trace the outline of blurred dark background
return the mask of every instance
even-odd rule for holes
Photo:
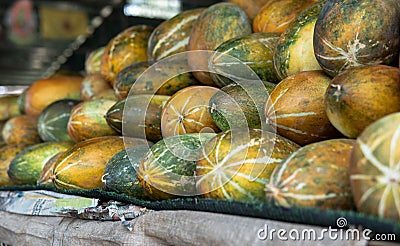
[[[46,0],[0,0],[0,85],[28,85],[40,78],[48,76],[57,71],[69,71],[78,72],[83,70],[86,56],[93,50],[107,44],[110,39],[123,30],[132,25],[145,24],[155,26],[181,11],[201,7],[205,7],[221,1],[213,0],[203,0],[199,1],[187,0],[73,0],[66,1]]]

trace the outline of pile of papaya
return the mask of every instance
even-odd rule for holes
[[[43,185],[63,190],[100,188],[140,199],[161,200],[182,197],[202,197],[250,203],[269,203],[285,207],[311,207],[319,209],[352,210],[400,222],[400,74],[399,63],[400,41],[400,0],[231,0],[207,7],[185,11],[157,26],[135,25],[123,30],[107,43],[88,53],[83,71],[77,75],[58,74],[33,82],[20,96],[0,97],[0,112],[2,144],[0,151],[0,186]],[[242,76],[243,66],[251,70],[251,76]],[[184,63],[171,62],[178,56],[187,58]],[[209,51],[204,56],[195,51]]]

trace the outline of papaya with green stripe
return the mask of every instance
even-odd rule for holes
[[[140,199],[145,199],[144,191],[140,183],[138,178],[137,171],[140,161],[142,160],[149,149],[150,146],[146,145],[138,145],[121,151],[114,155],[108,162],[104,171],[102,178],[103,189],[107,191],[111,191]]]
[[[72,108],[67,126],[68,132],[69,135],[74,142],[78,142],[97,137],[104,136],[118,135],[118,132],[117,132],[109,126],[105,118],[107,112],[115,103],[115,101],[107,99],[97,99],[79,103]]]
[[[312,4],[321,0],[268,0],[262,7],[254,18],[252,25],[254,32],[274,32],[281,33],[298,17],[300,13],[306,9]]]
[[[53,182],[56,188],[61,189],[83,189],[102,188],[102,183],[101,178],[104,174],[104,170],[108,161],[116,154],[125,148],[123,138],[119,136],[104,136],[90,139],[76,144],[67,151],[62,154],[55,163],[53,175]],[[131,146],[138,145],[142,145],[147,143],[147,141],[143,139],[137,139],[131,138],[129,142]]]
[[[162,139],[161,128],[161,116],[162,110],[165,104],[170,97],[171,96],[157,95],[135,95],[116,102],[106,113],[105,118],[109,126],[117,132],[126,136],[144,138],[155,142]]]
[[[4,146],[0,148],[0,186],[10,186],[14,185],[14,183],[10,178],[7,173],[12,160],[14,159],[17,154],[21,152],[24,148],[23,146],[19,145],[12,145],[8,146]]]
[[[103,77],[112,85],[114,84],[114,80],[118,73],[128,66],[135,62],[147,61],[147,45],[149,37],[153,31],[153,27],[146,25],[135,25],[125,29],[119,33],[113,38],[109,41],[105,48],[104,52],[101,59],[100,71]]]
[[[202,12],[205,8],[198,8],[184,11],[160,24],[155,28],[150,36],[148,41],[147,56],[149,61],[157,61],[169,56],[182,52],[186,51],[189,40],[190,33],[193,26],[198,17]]]
[[[60,157],[63,153],[64,152],[60,152],[52,157],[48,160],[46,162],[44,166],[37,182],[37,184],[43,186],[54,187],[53,181],[53,177],[54,169],[56,163]]]
[[[67,126],[70,116],[72,108],[77,105],[81,101],[69,99],[65,99],[54,102],[45,108],[40,115],[38,119],[37,127],[39,135],[42,140],[46,142],[57,141],[72,141],[72,140],[68,133]]]
[[[188,51],[203,50],[213,51],[221,44],[225,41],[234,38],[251,34],[251,26],[249,18],[241,8],[235,4],[223,2],[212,5],[203,11],[195,22],[191,31],[189,40]],[[188,63],[191,68],[199,68],[204,69],[208,68],[209,54],[206,52],[202,54],[196,53],[188,53]],[[192,72],[197,80],[206,85],[215,85],[208,72],[201,71]]]
[[[141,62],[139,63],[135,63],[129,66],[119,73],[115,80],[114,89],[118,99],[122,99],[127,97],[129,93],[132,95],[144,94],[171,95],[186,87],[199,84],[199,82],[195,79],[191,73],[181,73],[189,70],[187,64],[179,62],[164,63],[157,68],[155,68],[156,72],[151,74],[149,81],[140,77],[144,71],[150,67],[153,63],[145,62]]]
[[[91,51],[90,52],[85,60],[84,68],[87,75],[93,74],[100,73],[101,59],[101,58],[103,55],[105,50],[105,46],[101,46]]]
[[[281,80],[291,75],[304,71],[317,70],[321,70],[321,67],[315,57],[313,43],[314,27],[323,6],[326,0],[322,0],[313,4],[301,13],[287,28],[280,36],[279,40],[277,42],[273,57],[273,64],[280,80]]]
[[[400,193],[399,195],[400,173],[399,169],[400,163],[400,111],[384,117],[376,121],[367,127],[357,139],[351,154],[351,163],[349,168],[351,189],[356,207],[359,212],[380,217],[400,222],[400,212],[398,208]]]
[[[227,0],[227,2],[230,2],[236,4],[243,9],[251,20],[256,16],[259,11],[269,0]]]
[[[155,200],[161,200],[175,198],[185,196],[192,196],[196,195],[195,181],[194,177],[196,169],[196,162],[204,144],[216,135],[212,133],[198,133],[196,134],[188,134],[176,135],[165,138],[154,144],[139,163],[138,176],[140,182],[147,196]]]
[[[324,99],[325,101],[325,107],[328,118],[334,127],[340,131],[344,135],[350,138],[356,138],[369,125],[375,121],[389,114],[400,111],[400,68],[383,65],[369,65],[348,69],[333,78],[325,93]]]
[[[331,123],[327,115],[324,98],[326,91],[331,83],[331,78],[321,70],[307,71],[297,73],[286,78],[281,81],[270,94],[270,98],[265,105],[265,112],[267,124],[276,127],[277,133],[303,146],[304,145],[333,138],[342,137],[340,133]]]
[[[222,132],[205,144],[196,166],[196,187],[199,194],[203,197],[231,201],[239,201],[249,203],[263,203],[265,200],[265,187],[274,169],[295,151],[300,147],[297,144],[273,133],[256,129],[240,128],[242,129],[234,129]]]
[[[217,86],[224,86],[233,83],[232,79],[229,79],[230,76],[241,76],[246,79],[259,79],[267,83],[269,82],[276,83],[280,81],[274,67],[273,56],[277,41],[279,38],[279,34],[275,33],[254,33],[246,36],[234,38],[224,42],[215,49],[215,53],[210,57],[209,64],[210,70],[216,73],[211,73],[211,77]],[[249,68],[245,70],[241,67],[248,66]]]
[[[230,129],[248,127],[254,129],[261,129],[262,123],[260,122],[265,122],[264,106],[267,102],[269,95],[276,85],[268,82],[263,85],[265,86],[259,88],[252,86],[244,88],[238,84],[231,84],[223,87],[212,96],[209,102],[210,113],[214,122],[218,127],[220,129],[224,131]]]
[[[389,65],[398,62],[400,46],[400,8],[398,0],[366,0],[362,1],[358,0],[328,0],[323,7],[319,15],[315,25],[313,40],[314,53],[319,64],[326,73],[333,77],[347,69],[364,65],[369,65],[384,64]]]
[[[220,89],[209,86],[192,86],[181,90],[173,95],[166,103],[162,111],[161,118],[161,127],[162,135],[164,138],[169,136],[181,134],[205,132],[209,133],[212,132],[216,132],[220,130],[214,122],[210,114],[209,102],[211,98]]]
[[[25,184],[36,185],[38,180],[47,161],[55,155],[59,153],[67,150],[74,145],[70,142],[48,142],[46,143],[42,143],[30,146],[26,148],[18,154],[15,157],[11,162],[8,170],[8,174],[11,180],[16,184],[25,185]]]
[[[80,94],[81,100],[85,101],[89,100],[94,96],[98,94],[103,91],[111,88],[110,84],[104,79],[100,73],[97,73],[93,74],[88,74],[84,77],[81,85],[81,89]]]
[[[33,145],[42,142],[42,141],[38,132],[37,124],[38,120],[38,116],[34,115],[19,115],[14,117],[13,117],[6,121],[2,129],[2,137],[4,141],[7,145]]]
[[[0,97],[0,121],[2,120],[6,120],[13,117],[21,114],[19,109],[18,100],[19,97],[15,95],[9,95],[11,96],[6,96]]]
[[[266,197],[265,202],[288,208],[295,207],[306,207],[320,209],[350,210],[354,209],[353,197],[350,186],[349,168],[351,152],[356,141],[348,139],[334,139],[332,140],[327,140],[307,145],[295,152],[275,169],[272,174],[269,181],[265,187]]]
[[[25,96],[27,92],[28,88],[27,88],[22,91],[22,92],[18,97],[17,101],[19,112],[20,114],[24,114],[26,113],[25,110]]]

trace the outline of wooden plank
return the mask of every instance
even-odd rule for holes
[[[292,224],[276,221],[213,213],[189,211],[164,211],[152,212],[141,216],[131,221],[133,231],[128,231],[119,221],[99,221],[85,220],[61,217],[50,217],[18,215],[0,211],[0,242],[12,245],[111,245],[238,245],[303,245],[308,241],[282,241],[276,238],[272,240],[268,239],[264,241],[260,240],[257,235],[258,231],[267,224],[269,229],[284,229],[288,231],[292,230],[313,229],[319,232],[324,228],[312,226]],[[330,240],[326,237],[324,240],[314,241],[313,245],[327,246],[332,245],[352,245],[357,246],[366,245],[366,240],[351,241]]]

